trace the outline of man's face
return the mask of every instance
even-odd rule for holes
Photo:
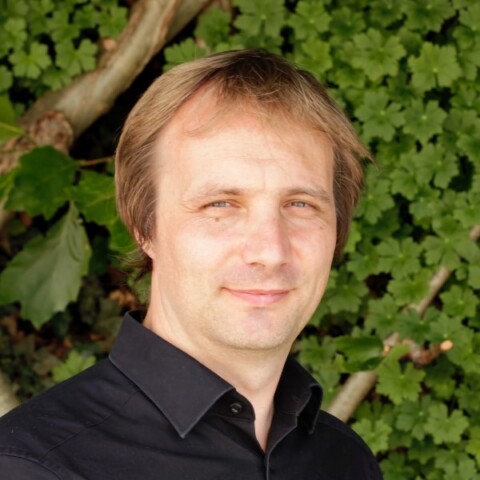
[[[336,220],[333,192],[333,163],[330,143],[323,135],[307,131],[293,124],[270,126],[255,115],[239,112],[216,120],[208,129],[195,132],[212,114],[210,105],[199,106],[194,98],[180,110],[162,132],[157,151],[159,160],[155,239],[144,247],[153,260],[151,303],[148,318],[153,330],[192,355],[226,355],[233,350],[277,351],[288,352],[292,343],[313,313],[323,294],[330,270],[336,239]]]

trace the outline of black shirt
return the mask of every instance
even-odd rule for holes
[[[110,357],[91,368],[42,394],[4,416],[0,421],[0,478],[7,480],[74,480],[81,479],[114,480],[132,479],[145,480],[227,480],[294,479],[357,480],[381,478],[376,461],[363,441],[343,423],[319,409],[322,390],[312,377],[292,358],[287,361],[275,397],[275,411],[266,452],[262,451],[254,435],[254,412],[249,402],[228,383],[201,364],[145,328],[131,316],[127,314]]]

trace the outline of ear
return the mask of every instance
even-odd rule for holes
[[[152,260],[154,260],[155,256],[155,251],[153,247],[152,240],[148,240],[144,238],[139,234],[138,230],[134,229],[134,234],[135,240],[140,249]]]

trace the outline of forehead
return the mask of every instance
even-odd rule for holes
[[[305,116],[301,118],[283,106],[268,102],[260,102],[256,99],[231,97],[219,97],[214,88],[206,86],[197,92],[179,108],[172,118],[163,128],[160,134],[159,143],[170,144],[181,137],[184,141],[190,138],[207,139],[226,132],[236,132],[247,129],[261,132],[271,137],[276,137],[288,149],[289,145],[301,154],[308,156],[322,144],[322,148],[331,151],[333,147],[329,135],[314,126],[312,120],[306,120]],[[301,141],[297,142],[295,137],[301,137]]]

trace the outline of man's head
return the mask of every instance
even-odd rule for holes
[[[129,115],[119,142],[116,158],[117,205],[121,217],[130,232],[139,242],[144,260],[143,269],[151,271],[151,260],[141,247],[155,236],[158,169],[165,160],[156,156],[156,148],[162,131],[184,104],[200,92],[204,92],[214,96],[216,104],[215,113],[206,123],[205,128],[212,126],[225,115],[231,115],[241,111],[253,112],[270,124],[278,123],[296,125],[310,131],[323,132],[332,144],[334,159],[334,191],[337,225],[336,256],[340,253],[347,239],[352,213],[361,189],[363,176],[360,159],[369,155],[358,139],[349,121],[328,95],[323,87],[308,73],[293,66],[284,59],[269,53],[257,50],[245,50],[220,53],[199,59],[176,67],[163,75],[153,83]]]

